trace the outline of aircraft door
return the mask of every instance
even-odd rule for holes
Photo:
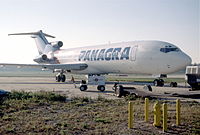
[[[136,46],[138,45],[134,46],[131,48],[130,59],[132,61],[136,61],[136,57],[138,46]]]

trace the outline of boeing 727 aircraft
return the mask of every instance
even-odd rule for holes
[[[106,79],[98,78],[106,74],[137,74],[160,75],[164,75],[175,72],[185,67],[191,63],[191,59],[188,55],[181,51],[182,50],[173,44],[161,41],[137,41],[129,42],[113,43],[95,46],[91,46],[75,48],[67,49],[60,49],[63,45],[62,41],[48,42],[47,37],[55,38],[56,37],[43,33],[41,30],[37,32],[8,34],[11,35],[31,35],[31,37],[35,39],[39,54],[39,55],[33,60],[39,64],[10,64],[4,63],[0,64],[1,65],[6,65],[27,66],[47,68],[59,73],[56,77],[57,82],[61,82],[59,81],[65,82],[66,78],[65,73],[85,74],[88,75],[88,80],[95,79],[97,85],[98,85],[97,89],[101,91],[105,91],[105,83],[101,84],[97,82],[103,81],[104,83]],[[153,82],[157,85],[163,85],[163,79],[157,79]],[[87,89],[87,84],[79,87],[83,91]]]

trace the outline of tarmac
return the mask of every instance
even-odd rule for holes
[[[107,82],[106,89],[103,93],[97,90],[97,86],[91,85],[88,86],[88,90],[86,91],[80,91],[79,88],[79,84],[78,80],[76,83],[76,87],[75,89],[75,84],[69,81],[64,83],[56,82],[54,77],[0,77],[0,90],[9,91],[24,91],[31,92],[44,91],[48,91],[55,92],[60,94],[65,95],[69,98],[76,97],[85,97],[94,98],[103,97],[109,99],[120,99],[114,95],[114,91],[112,89],[114,82]],[[143,89],[143,87],[145,83],[123,82],[122,85],[131,87],[135,87],[138,91],[142,91],[148,94],[161,100],[175,100],[178,98],[184,101],[191,101],[200,102],[200,90],[198,91],[191,91],[188,89],[190,89],[188,85],[184,83],[180,83],[176,88],[169,87],[169,84],[165,84],[165,86],[163,87],[158,87],[152,86],[152,92]]]

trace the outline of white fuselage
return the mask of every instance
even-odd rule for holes
[[[66,49],[61,49],[53,52],[54,57],[59,61],[57,62],[61,64],[80,63],[84,63],[88,65],[87,69],[81,70],[72,70],[71,73],[90,74],[107,74],[111,73],[128,74],[132,73],[141,74],[149,74],[153,75],[166,74],[178,71],[178,70],[182,69],[191,63],[191,58],[174,45],[166,42],[158,41],[134,41],[132,42],[127,42],[108,44],[96,46],[82,47],[78,48]]]

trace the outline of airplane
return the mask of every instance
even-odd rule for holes
[[[55,37],[42,32],[42,30],[36,32],[7,34],[10,35],[30,35],[35,40],[39,54],[36,58],[32,60],[39,64],[17,64],[1,63],[0,65],[22,66],[35,67],[40,67],[44,69],[49,69],[54,71],[52,72],[59,72],[56,76],[56,82],[65,82],[66,78],[65,73],[82,74],[87,75],[87,83],[83,80],[79,88],[83,91],[87,90],[87,84],[96,84],[98,90],[103,91],[105,90],[105,79],[104,75],[109,74],[138,74],[157,75],[161,76],[153,81],[156,86],[164,86],[164,81],[160,78],[166,75],[180,70],[191,64],[191,58],[179,48],[171,43],[160,41],[153,40],[141,41],[133,41],[117,43],[110,43],[101,45],[81,47],[76,48],[64,49],[60,49],[63,45],[62,41],[49,42],[45,37],[55,38]]]

